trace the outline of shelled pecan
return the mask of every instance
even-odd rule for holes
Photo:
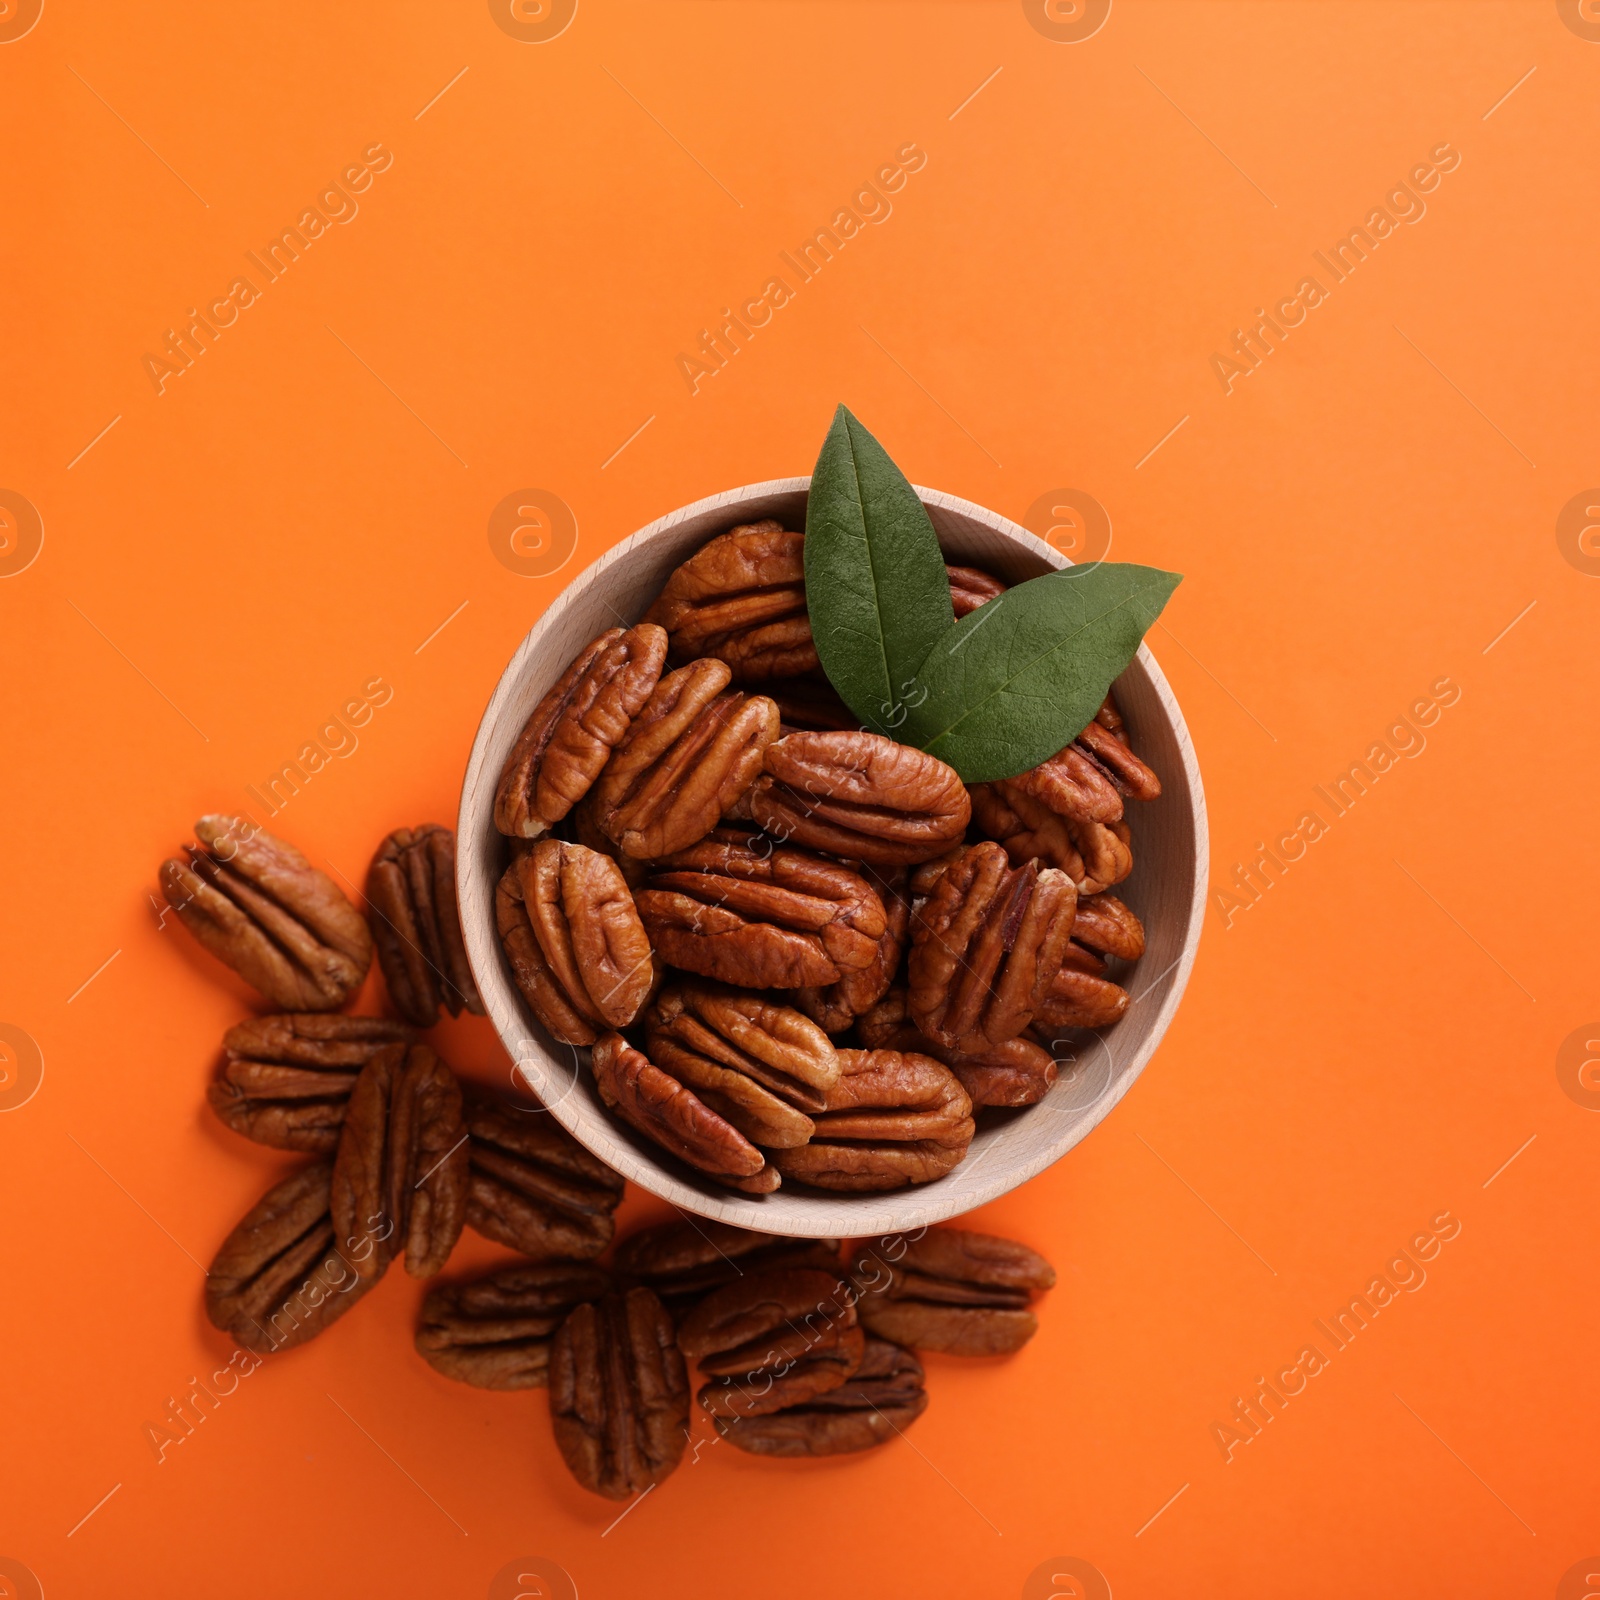
[[[862,873],[878,894],[885,910],[886,928],[878,943],[874,959],[868,966],[845,973],[832,985],[800,988],[790,992],[788,999],[829,1034],[840,1033],[883,998],[895,978],[910,940],[911,902],[903,869],[886,874],[867,866]]]
[[[818,1457],[862,1451],[893,1440],[926,1410],[928,1401],[922,1364],[913,1352],[888,1341],[868,1335],[859,1367],[842,1385],[765,1415],[730,1417],[713,1415],[713,1422],[723,1439],[749,1454],[776,1457]]]
[[[601,1036],[592,1050],[592,1068],[602,1101],[642,1134],[719,1183],[753,1193],[770,1193],[779,1186],[779,1174],[739,1130],[615,1032]]]
[[[466,1210],[469,1168],[460,1088],[452,1072],[426,1044],[387,1046],[364,1067],[353,1089],[334,1165],[330,1205],[340,1246],[353,1254],[355,1269],[364,1279],[380,1277],[392,1260],[403,1254],[407,1272],[421,1278],[439,1272],[460,1234]],[[369,1239],[377,1246],[368,1253],[359,1248]]]
[[[583,1487],[614,1500],[626,1499],[664,1481],[678,1465],[688,1438],[689,1390],[684,1359],[675,1342],[672,1322],[658,1298],[649,1289],[637,1287],[576,1307],[562,1323],[552,1342],[548,1368],[551,1416],[557,1445],[569,1469]]]
[[[1075,911],[1076,891],[1065,873],[1029,862],[1013,869],[1000,845],[985,842],[970,847],[944,870],[929,896],[915,911],[908,969],[909,1011],[922,1032],[946,1047],[970,1054],[1018,1036],[1036,1014],[1065,957]]]
[[[1107,976],[1106,955],[1133,962],[1143,954],[1145,943],[1144,928],[1135,914],[1117,897],[1104,893],[1080,899],[1073,927],[1073,937],[1065,960],[1038,1014],[1041,1025],[1053,1030],[1070,1027],[1106,1027],[1120,1018],[1131,1004],[1127,990]]]
[[[1032,1296],[1055,1285],[1055,1270],[1036,1252],[1016,1241],[956,1228],[934,1228],[914,1238],[891,1236],[858,1246],[850,1267],[860,1318],[873,1334],[924,1350],[975,1356],[1006,1354],[1019,1349],[1036,1332],[1037,1320],[1029,1305]]]
[[[790,733],[767,749],[765,770],[750,789],[750,817],[774,838],[855,861],[891,866],[923,862],[944,852],[964,834],[971,812],[970,800],[958,773],[937,758],[878,734],[857,732]]]
[[[772,1152],[771,1161],[783,1175],[815,1187],[850,1192],[882,1191],[933,1180],[947,1173],[964,1158],[974,1133],[970,1099],[950,1071],[928,1055],[890,1050],[840,1050],[841,1080],[829,1094],[827,1110],[814,1118],[815,1132],[808,1145]]]
[[[839,1068],[834,1046],[822,1029],[800,1012],[751,992],[691,981],[664,989],[645,1017],[646,1048],[652,1063],[683,1085],[751,1141],[769,1149],[803,1144],[814,1129],[809,1113],[825,1108],[828,1089],[839,1080]]]
[[[975,568],[947,564],[946,571],[950,583],[953,606],[957,619],[964,617],[991,599],[1006,591],[1007,585],[988,573]]]
[[[366,893],[379,964],[395,1007],[414,1027],[427,1028],[437,1022],[441,1006],[455,1017],[464,1010],[481,1016],[484,1010],[467,959],[457,905],[455,881],[455,838],[450,828],[426,823],[414,829],[396,829],[383,841],[369,868]]]
[[[686,848],[704,838],[743,796],[761,772],[764,754],[779,734],[779,713],[771,699],[728,690],[731,671],[721,660],[704,659],[664,675],[613,752],[590,795],[593,819],[625,856],[652,860]]]
[[[207,1099],[220,1119],[235,1131],[259,1143],[310,1154],[331,1155],[336,1149],[350,1094],[360,1070],[384,1046],[411,1041],[412,1031],[404,1024],[384,1019],[315,1013],[291,1013],[249,1019],[229,1029],[223,1038],[224,1058],[216,1078],[207,1088]]]
[[[495,825],[503,835],[538,838],[565,817],[595,781],[632,719],[651,694],[664,668],[667,650],[666,633],[648,622],[631,629],[610,628],[583,649],[536,707],[509,754],[498,783],[494,812]]]
[[[588,1259],[603,1252],[614,1233],[614,1212],[623,1197],[624,1181],[565,1131],[546,1110],[528,1112],[506,1105],[476,1087],[464,1089],[464,1124],[468,1134],[469,1183],[465,1220],[476,1232],[532,1258]]]
[[[196,845],[185,847],[189,860],[169,859],[160,868],[160,884],[168,903],[199,943],[277,1006],[290,1011],[332,1011],[344,1004],[362,983],[371,964],[372,942],[364,919],[330,877],[313,867],[300,851],[242,818],[211,814],[195,822]]]
[[[785,1267],[809,1267],[838,1273],[838,1239],[811,1240],[770,1235],[708,1219],[686,1217],[644,1229],[621,1240],[614,1255],[613,1269],[621,1281],[637,1281],[655,1290],[675,1316],[680,1316],[709,1292],[753,1274]]]
[[[712,1292],[683,1319],[678,1329],[678,1345],[710,1381],[699,1390],[699,1405],[714,1417],[737,1418],[763,1415],[807,1400],[843,1384],[861,1363],[865,1344],[853,1302],[838,1274],[813,1269],[787,1268],[751,1275]]]
[[[204,1301],[208,1320],[246,1349],[262,1353],[287,1349],[311,1339],[344,1314],[376,1280],[357,1273],[358,1252],[377,1249],[372,1239],[359,1240],[349,1252],[337,1248],[330,1208],[331,1161],[319,1160],[274,1185],[223,1242],[207,1274]]]
[[[439,1373],[477,1388],[512,1390],[546,1386],[553,1337],[573,1308],[604,1297],[610,1286],[610,1275],[603,1269],[582,1262],[554,1261],[536,1264],[514,1264],[469,1281],[439,1285],[426,1294],[415,1338],[416,1349]]]
[[[1091,895],[1126,879],[1133,869],[1129,830],[1125,822],[1082,823],[1055,813],[1043,802],[1006,780],[970,786],[974,823],[983,835],[1002,844],[1013,865],[1020,866],[1032,858],[1068,874],[1081,895]]]
[[[582,845],[544,838],[508,867],[497,888],[495,919],[519,991],[542,1023],[562,1043],[591,1044],[604,1029],[629,1025],[645,1002],[655,980],[651,946],[621,871],[611,859]]]

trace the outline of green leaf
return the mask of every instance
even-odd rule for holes
[[[1131,661],[1143,636],[1181,580],[1180,575],[1138,565],[1104,563],[1047,574],[1006,591],[952,626],[931,651],[907,700],[909,712],[896,736],[946,761],[970,784],[1018,775],[1065,748],[1091,720],[1113,682]]]
[[[870,432],[841,404],[819,454],[809,492],[804,549],[806,596],[817,652],[829,680],[867,728],[892,736],[907,718],[906,697],[932,647],[953,624],[954,614],[943,558],[932,523],[910,484]]]

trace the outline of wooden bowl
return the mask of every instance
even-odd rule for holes
[[[1207,888],[1208,834],[1200,774],[1182,714],[1151,653],[1143,647],[1115,687],[1134,747],[1163,781],[1160,799],[1129,806],[1136,869],[1116,891],[1144,921],[1148,940],[1145,955],[1122,979],[1134,998],[1122,1020],[1100,1034],[1059,1040],[1060,1079],[1042,1103],[1022,1110],[979,1112],[979,1131],[965,1160],[939,1181],[882,1194],[840,1195],[788,1183],[771,1196],[748,1196],[713,1185],[640,1136],[602,1106],[583,1052],[553,1041],[522,1001],[500,947],[494,916],[494,891],[508,859],[507,843],[492,824],[494,796],[502,766],[528,715],[576,654],[605,628],[637,622],[677,565],[720,531],[771,516],[788,528],[803,529],[809,478],[792,478],[750,485],[690,504],[639,530],[576,576],[525,637],[487,704],[466,771],[458,827],[458,891],[466,948],[487,1011],[526,1085],[583,1145],[629,1180],[691,1213],[780,1235],[853,1237],[909,1229],[959,1216],[1010,1191],[1061,1158],[1111,1112],[1154,1053],[1179,1004],[1198,945]],[[1013,584],[1069,564],[1061,554],[1008,519],[962,499],[919,488],[948,560],[985,568]]]

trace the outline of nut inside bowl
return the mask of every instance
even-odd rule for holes
[[[1131,975],[1133,1003],[1121,1020],[1101,1032],[1058,1041],[1059,1079],[1041,1103],[1019,1111],[981,1111],[971,1151],[949,1174],[929,1183],[885,1193],[841,1195],[789,1185],[766,1197],[746,1196],[705,1181],[646,1141],[603,1107],[582,1051],[553,1040],[526,1007],[512,979],[495,927],[494,895],[510,852],[492,817],[501,769],[528,716],[578,652],[606,628],[638,622],[677,566],[714,536],[740,524],[773,517],[788,528],[803,529],[809,477],[750,485],[696,502],[655,521],[615,547],[574,578],[526,636],[496,687],[480,725],[466,771],[458,827],[458,895],[467,953],[489,1015],[526,1085],[582,1144],[626,1178],[689,1212],[778,1235],[849,1238],[913,1228],[959,1216],[1015,1188],[1063,1156],[1107,1115],[1152,1056],[1177,1009],[1198,944],[1206,894],[1208,847],[1205,805],[1197,763],[1181,712],[1149,649],[1142,647],[1115,687],[1135,748],[1162,779],[1162,795],[1138,807],[1134,873],[1117,891],[1145,925],[1148,947]],[[982,568],[1013,584],[1070,564],[1057,551],[1005,518],[965,500],[918,487],[949,562]]]

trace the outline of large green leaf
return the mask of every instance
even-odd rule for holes
[[[809,492],[804,550],[806,595],[817,650],[828,679],[866,727],[897,738],[908,714],[906,698],[928,653],[955,619],[948,582],[935,530],[910,484],[870,432],[841,404],[819,454]]]
[[[1022,773],[1065,747],[1091,720],[1112,683],[1130,662],[1143,636],[1181,580],[1180,575],[1137,565],[1103,563],[1047,574],[1004,592],[952,626],[931,650],[906,701],[909,711],[896,736],[946,761],[968,782],[992,781]]]

